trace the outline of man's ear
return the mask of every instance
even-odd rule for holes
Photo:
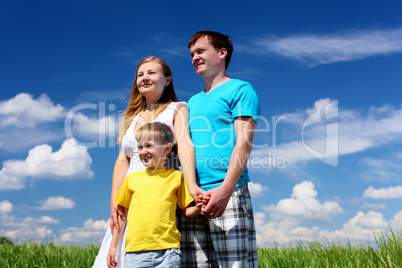
[[[164,154],[167,155],[169,154],[172,148],[172,144],[171,143],[167,143],[164,151]]]
[[[227,49],[225,48],[221,48],[219,51],[219,55],[221,59],[225,58],[227,55]]]

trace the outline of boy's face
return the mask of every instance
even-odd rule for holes
[[[225,59],[227,52],[225,48],[223,48],[218,51],[215,49],[206,36],[202,36],[204,37],[199,38],[195,44],[190,48],[190,54],[192,58],[192,64],[196,71],[198,75],[204,79],[219,72],[221,64],[225,64]]]
[[[164,168],[165,161],[167,156],[170,152],[172,146],[170,143],[166,144],[161,144],[157,139],[153,139],[147,136],[149,135],[144,135],[141,139],[137,141],[138,149],[140,160],[146,168],[151,169],[159,169]]]

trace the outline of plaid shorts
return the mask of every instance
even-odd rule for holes
[[[247,184],[236,188],[229,201],[226,210],[222,216],[214,219],[209,219],[201,215],[194,219],[188,219],[182,216],[181,225],[181,235],[182,267],[258,267],[257,258],[257,251],[255,227],[250,195]]]

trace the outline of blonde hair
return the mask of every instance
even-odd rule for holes
[[[123,122],[117,141],[118,144],[121,143],[124,136],[127,130],[136,116],[142,111],[146,110],[146,100],[144,96],[138,91],[137,82],[138,69],[143,64],[151,62],[155,62],[161,65],[165,76],[166,77],[173,76],[170,67],[161,59],[153,56],[149,56],[141,61],[138,66],[136,70],[136,76],[133,84],[128,106],[123,114]],[[178,101],[177,97],[175,93],[173,83],[173,78],[171,81],[165,88],[161,96],[156,103],[159,105],[151,114],[151,118],[155,118],[173,101]]]
[[[140,128],[139,128],[135,134],[135,137],[137,141],[142,139],[144,137],[150,137],[151,139],[158,140],[162,145],[170,143],[173,145],[174,141],[174,135],[172,129],[167,125],[163,123],[159,122],[153,122],[146,124]]]

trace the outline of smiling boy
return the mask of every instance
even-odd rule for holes
[[[124,263],[124,267],[180,267],[181,258],[180,247],[180,234],[176,226],[176,209],[177,205],[183,210],[186,217],[194,217],[199,214],[200,208],[195,206],[191,207],[190,204],[193,200],[188,190],[182,173],[178,170],[165,168],[166,160],[171,150],[174,140],[173,131],[165,124],[158,122],[151,122],[138,129],[135,135],[138,146],[138,153],[141,161],[146,168],[145,171],[132,172],[128,175],[120,189],[115,200],[123,209],[127,219],[127,229]],[[122,231],[114,231],[107,261],[109,267],[116,267],[117,263],[115,262],[116,250]],[[119,226],[125,226],[125,222],[120,219]]]

